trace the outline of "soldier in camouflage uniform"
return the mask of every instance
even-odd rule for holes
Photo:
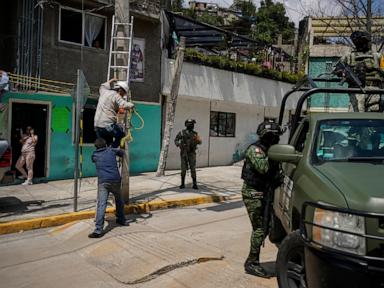
[[[271,277],[260,264],[259,260],[260,252],[260,248],[265,238],[267,233],[264,232],[264,220],[265,202],[264,195],[270,190],[272,186],[277,187],[275,182],[279,177],[279,164],[268,159],[267,154],[268,149],[273,145],[278,143],[280,139],[281,129],[277,123],[265,121],[258,126],[257,133],[259,140],[255,143],[249,146],[246,151],[245,160],[242,172],[242,178],[244,182],[242,189],[242,195],[252,226],[251,245],[249,255],[244,265],[246,273],[261,277],[267,278]]]
[[[356,31],[351,34],[350,38],[354,44],[356,49],[346,56],[341,59],[342,62],[350,66],[362,83],[362,86],[366,89],[373,89],[384,88],[384,67],[380,67],[384,65],[384,56],[378,53],[372,53],[371,48],[370,35],[366,32],[360,31]],[[384,112],[384,95],[373,94],[369,95],[365,94],[351,94],[350,99],[351,105],[350,110],[357,112],[363,112],[367,111],[374,112]],[[355,83],[349,81],[349,87],[358,88]]]
[[[196,153],[197,145],[201,144],[201,140],[198,134],[194,129],[194,125],[196,121],[192,119],[187,119],[185,122],[186,129],[185,129],[178,133],[175,139],[175,145],[180,148],[181,166],[181,184],[179,188],[181,189],[185,188],[185,183],[186,171],[190,168],[192,180],[193,180],[193,184],[192,189],[198,189],[196,177]]]

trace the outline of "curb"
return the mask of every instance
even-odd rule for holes
[[[95,210],[90,211],[86,211],[66,213],[62,214],[23,220],[12,221],[0,223],[0,235],[21,232],[36,229],[45,228],[62,225],[70,222],[87,219],[95,217]],[[139,214],[162,209],[191,206],[216,202],[223,202],[225,201],[241,199],[241,195],[229,196],[222,196],[215,195],[211,196],[205,196],[174,200],[169,200],[151,201],[143,203],[127,205],[125,207],[125,213],[130,214]],[[116,212],[114,207],[106,208],[106,213],[110,214]]]

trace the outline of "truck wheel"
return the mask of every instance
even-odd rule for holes
[[[304,259],[304,243],[301,237],[299,230],[296,230],[288,235],[283,241],[280,246],[277,257],[276,269],[278,284],[280,288],[305,288],[307,287],[306,283]]]

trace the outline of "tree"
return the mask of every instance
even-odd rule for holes
[[[240,11],[243,17],[251,17],[255,16],[256,12],[256,6],[250,1],[240,1],[238,2],[237,2],[232,6],[235,10]]]
[[[223,17],[211,14],[207,12],[203,12],[203,13],[196,15],[195,18],[198,21],[209,24],[215,26],[222,26],[224,25],[224,21]]]
[[[170,142],[171,133],[174,125],[175,115],[181,75],[184,58],[185,46],[185,37],[181,37],[177,52],[175,64],[175,70],[172,78],[170,96],[168,97],[167,104],[166,122],[163,135],[162,146],[159,159],[158,168],[156,174],[157,177],[164,176],[168,154]]]
[[[267,44],[272,44],[277,42],[278,35],[282,34],[283,39],[290,40],[294,38],[295,27],[293,21],[292,23],[286,15],[286,11],[284,5],[281,3],[275,3],[270,0],[265,0],[260,2],[260,6],[261,5],[255,15],[256,17],[255,24],[253,27],[251,35],[255,40],[263,41]]]
[[[177,12],[181,12],[183,9],[184,0],[173,0],[172,3],[172,11]]]
[[[226,29],[231,30],[239,34],[244,35],[248,35],[248,37],[251,33],[251,28],[255,21],[256,7],[251,1],[236,1],[231,7],[231,9],[238,11],[242,14],[239,20],[233,22],[231,26]]]

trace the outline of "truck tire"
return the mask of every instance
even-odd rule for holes
[[[301,237],[299,230],[297,230],[290,233],[282,242],[279,248],[277,257],[276,268],[277,277],[279,288],[306,288],[305,270],[304,259],[304,243]]]

